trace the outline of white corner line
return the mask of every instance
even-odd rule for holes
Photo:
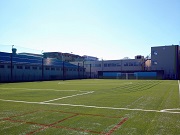
[[[178,79],[179,91],[179,106],[180,104],[180,81]]]
[[[71,98],[72,97],[84,95],[93,93],[95,91],[91,91],[89,92],[83,93],[69,96],[58,98],[46,101],[40,102],[42,103],[46,103],[54,101],[63,99],[67,98]]]
[[[102,109],[117,110],[133,111],[149,112],[165,113],[176,114],[180,114],[180,112],[176,112],[177,109],[177,111],[180,110],[179,108],[175,109],[171,109],[157,110],[153,110],[139,109],[133,108],[135,109],[131,108],[133,109],[129,108],[121,108],[109,107],[93,106],[83,105],[69,104],[65,104],[53,103],[37,102],[20,101],[14,100],[10,100],[0,99],[0,101],[9,102],[20,103],[35,104],[48,105],[63,106],[79,107],[90,108]]]

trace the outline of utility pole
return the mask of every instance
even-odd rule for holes
[[[91,63],[90,65],[90,79],[91,77]]]
[[[63,82],[65,79],[65,66],[63,54],[61,54],[62,56],[62,60],[63,64],[62,62],[63,66],[62,64],[63,68],[62,66],[63,76]]]
[[[63,82],[65,79],[65,74],[64,71],[65,73],[64,61],[63,62]]]
[[[80,79],[79,72],[79,62],[78,65],[78,79]]]
[[[44,79],[44,61],[43,50],[41,51],[42,57],[42,66],[41,64],[42,70],[42,82]]]
[[[83,80],[84,78],[84,59],[83,61]]]
[[[13,81],[13,49],[14,45],[12,45],[12,49],[11,58],[11,81]]]

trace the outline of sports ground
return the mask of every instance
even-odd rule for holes
[[[123,135],[127,134],[132,135],[176,135],[180,134],[180,85],[178,80],[134,80],[88,79],[86,80],[51,81],[39,82],[13,83],[0,83],[0,134],[5,135],[42,135],[46,134],[61,135],[104,135]]]

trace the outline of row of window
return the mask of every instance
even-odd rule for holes
[[[105,62],[104,67],[117,67],[122,65],[118,63],[117,63],[106,63]]]
[[[151,62],[154,64],[152,65],[157,65],[159,63],[156,61]]]
[[[141,62],[127,62],[123,64],[125,65],[123,66],[141,66]],[[118,63],[117,63],[106,63],[105,62],[104,67],[118,67],[122,65]],[[102,64],[92,64],[92,67],[101,67]],[[89,67],[90,65],[91,64],[86,64],[85,67]]]
[[[158,52],[157,51],[153,51],[153,55],[158,55]]]
[[[141,66],[142,65],[141,62],[128,62],[123,65],[125,66]]]
[[[42,70],[42,67],[36,66],[26,66],[24,67],[20,65],[17,65],[16,68],[18,69],[22,69],[31,70],[29,69],[37,70],[40,69],[38,70]],[[53,67],[45,67],[45,70],[49,70],[53,71],[57,70],[55,71],[61,71],[59,70],[63,71],[63,68],[55,67],[57,68]],[[78,69],[72,68],[64,68],[65,71],[78,71]],[[0,65],[0,68],[5,68],[5,65]],[[12,67],[9,65],[6,67],[10,69]],[[83,71],[83,69],[79,69],[79,71]],[[16,67],[12,66],[13,69]]]

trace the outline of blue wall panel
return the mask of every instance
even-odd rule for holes
[[[116,77],[117,75],[118,73],[119,75],[119,77],[121,73],[113,72],[103,72],[103,76],[106,77]]]
[[[139,77],[156,77],[157,75],[157,73],[155,72],[135,72],[138,76]]]

